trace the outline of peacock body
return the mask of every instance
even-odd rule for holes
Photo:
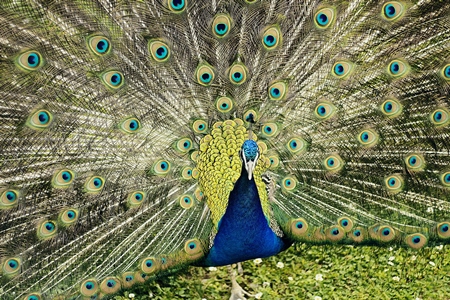
[[[335,1],[242,0],[230,1],[157,0],[151,1],[78,0],[72,1],[11,0],[0,3],[0,257],[1,261],[0,294],[1,299],[72,299],[105,297],[136,284],[189,265],[218,266],[279,253],[296,241],[319,244],[400,245],[417,248],[450,241],[450,56],[450,4],[445,1],[378,1],[367,0]]]

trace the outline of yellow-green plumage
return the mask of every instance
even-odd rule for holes
[[[416,249],[450,241],[450,115],[449,111],[450,57],[450,5],[443,1],[377,1],[373,0],[293,1],[196,1],[192,0],[124,1],[98,0],[61,1],[19,0],[0,3],[0,298],[36,300],[87,297],[107,297],[133,285],[145,282],[188,265],[220,265],[278,253],[296,241],[320,244],[390,245],[395,244]]]

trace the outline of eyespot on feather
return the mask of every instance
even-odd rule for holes
[[[230,112],[233,108],[234,105],[232,99],[228,97],[224,96],[220,97],[216,100],[216,107],[218,111],[222,113],[226,113]]]
[[[137,207],[141,205],[145,199],[146,197],[146,193],[142,191],[134,191],[130,193],[128,197],[127,202],[130,207]]]
[[[26,123],[27,126],[33,129],[37,130],[41,130],[45,129],[49,127],[53,120],[53,116],[48,110],[42,109],[38,109],[40,110],[35,111],[28,119]]]
[[[292,154],[299,155],[305,153],[307,149],[307,143],[304,139],[297,137],[293,137],[287,142],[286,147],[289,151]]]
[[[158,40],[153,39],[148,42],[148,49],[153,60],[160,63],[165,62],[170,58],[170,48],[165,42]],[[174,0],[172,1],[176,1],[178,0]]]
[[[7,190],[0,191],[0,210],[4,209],[8,209],[13,207],[17,205],[20,198],[20,193],[18,190],[12,189],[5,189]]]
[[[444,108],[439,108],[435,110],[434,110],[432,114],[430,115],[430,119],[433,125],[434,125],[439,128],[439,127],[443,127],[449,125],[450,123],[450,119],[448,110]]]
[[[75,177],[75,173],[68,169],[63,169],[56,172],[53,177],[52,182],[53,187],[56,188],[62,189],[67,188],[72,184]]]
[[[411,171],[422,171],[425,167],[425,160],[423,156],[419,154],[415,153],[416,154],[411,154],[405,157],[405,159],[404,159],[406,167]]]
[[[347,233],[351,231],[353,229],[354,223],[351,218],[347,217],[343,216],[345,217],[340,217],[337,221],[337,223],[340,227],[344,229],[345,233]]]
[[[31,293],[27,295],[22,299],[26,300],[43,300],[42,295],[39,293],[33,292],[35,293]]]
[[[120,122],[120,123],[119,127],[122,132],[129,134],[133,134],[137,132],[138,132],[141,127],[141,123],[140,122],[137,118],[133,117],[130,117]]]
[[[92,278],[85,280],[81,283],[80,290],[81,295],[85,297],[89,297],[93,296],[97,294],[99,290],[99,286],[96,280]]]
[[[102,83],[110,90],[112,91],[117,90],[124,86],[124,76],[120,71],[112,70],[113,71],[108,71],[104,72],[101,76]]]
[[[262,38],[262,44],[264,48],[265,49],[270,51],[273,50],[277,49],[281,44],[282,40],[282,36],[281,31],[278,25],[272,25],[264,31]]]
[[[235,85],[240,85],[246,82],[248,73],[247,69],[243,63],[237,62],[232,65],[228,72],[230,82]]]
[[[277,100],[275,101],[283,100],[285,99],[287,92],[287,85],[286,83],[282,81],[278,81],[271,84],[268,89],[268,95],[270,100]]]
[[[279,129],[277,123],[273,122],[262,123],[261,134],[262,136],[266,138],[270,138],[274,137],[279,134]]]
[[[19,54],[15,61],[17,66],[24,71],[35,71],[42,67],[44,65],[44,61],[42,56],[39,51],[31,50],[23,53]]]
[[[361,227],[357,227],[352,230],[353,231],[348,232],[347,236],[355,242],[358,243],[360,243],[366,240],[368,235],[366,229]]]
[[[129,288],[131,287],[137,282],[135,278],[135,272],[128,271],[130,272],[124,272],[121,277],[122,284],[124,288]]]
[[[103,56],[110,53],[111,48],[111,44],[108,38],[104,36],[100,35],[93,35],[89,37],[88,38],[88,49],[94,54],[98,56]]]
[[[295,190],[295,189],[297,185],[297,180],[292,176],[288,176],[284,178],[283,178],[281,182],[281,186],[283,191],[285,191],[289,192]]]
[[[345,61],[339,61],[335,63],[332,68],[332,74],[336,77],[340,79],[344,79],[348,77],[352,72],[354,67],[352,63]]]
[[[396,78],[403,77],[408,74],[408,73],[410,69],[409,65],[406,62],[396,59],[392,61],[391,61],[388,66],[388,72],[392,77]]]
[[[194,205],[194,201],[192,197],[190,195],[186,194],[179,196],[179,203],[182,208],[186,209],[190,209]]]
[[[384,181],[385,185],[385,186],[388,192],[394,194],[398,193],[402,191],[404,187],[404,183],[403,178],[399,175],[392,175],[385,177]]]
[[[307,235],[308,229],[308,223],[305,219],[301,218],[298,218],[290,220],[290,225],[289,227],[292,234],[297,237],[303,237]]]
[[[92,176],[86,180],[85,187],[85,192],[93,194],[99,193],[103,188],[105,183],[105,179],[99,176]]]
[[[199,240],[197,239],[190,239],[185,242],[184,251],[188,256],[190,260],[196,260],[200,258],[204,255],[203,250],[203,248]]]
[[[212,32],[215,37],[219,39],[226,37],[229,33],[231,29],[232,25],[232,21],[231,17],[227,14],[217,14],[214,18],[212,24]]]
[[[79,215],[79,211],[76,209],[71,208],[67,208],[67,209],[62,210],[60,214],[59,215],[59,221],[60,225],[64,227],[69,226],[75,223],[78,219]]]
[[[340,156],[336,154],[332,154],[325,158],[325,159],[323,162],[323,164],[325,168],[328,172],[334,173],[338,172],[342,170],[344,166],[344,162],[340,157]]]
[[[187,0],[168,0],[168,6],[170,10],[174,13],[182,13],[185,9],[187,4]]]
[[[414,233],[416,234],[411,234],[406,236],[405,241],[408,246],[414,249],[418,249],[422,248],[426,245],[428,240],[423,234],[419,233]]]
[[[404,16],[405,10],[405,5],[400,2],[394,1],[390,1],[386,3],[385,3],[382,8],[382,16],[385,20],[392,21],[396,21],[400,19]]]
[[[317,11],[314,16],[314,23],[317,28],[321,29],[325,29],[329,27],[330,27],[330,25],[334,23],[336,16],[336,12],[334,8],[330,7],[326,7]]]
[[[39,223],[37,230],[37,236],[41,239],[47,239],[52,237],[55,236],[58,230],[57,223],[51,220],[46,220],[44,221]]]
[[[208,64],[204,62],[198,65],[196,72],[195,71],[197,81],[200,85],[207,86],[211,85],[215,78],[215,75],[214,68]]]
[[[379,138],[378,134],[375,130],[371,129],[364,129],[357,135],[357,139],[360,144],[365,148],[369,148],[374,146],[379,143]]]
[[[113,294],[119,291],[122,287],[122,285],[119,279],[115,277],[110,276],[105,278],[103,278],[105,279],[101,282],[100,287],[101,292],[105,294]]]
[[[325,120],[330,118],[334,115],[336,111],[336,107],[330,103],[326,102],[320,102],[316,107],[314,111],[315,116],[319,119],[321,120]]]
[[[17,257],[11,257],[3,260],[2,269],[2,274],[8,277],[12,277],[17,275],[20,272],[22,263],[21,259]]]
[[[447,239],[450,238],[450,222],[446,221],[447,222],[442,222],[438,224],[436,228],[437,228],[437,233],[439,237],[443,239]]]
[[[398,117],[401,113],[403,108],[401,104],[398,100],[394,99],[388,99],[383,102],[380,108],[382,113],[386,116],[390,118],[393,118]]]
[[[166,160],[157,160],[153,165],[153,173],[156,175],[160,176],[164,176],[168,174],[170,170],[171,166],[170,162]]]
[[[344,237],[345,239],[345,231],[341,226],[337,225],[333,225],[325,229],[325,235],[328,241],[336,242],[342,240]]]

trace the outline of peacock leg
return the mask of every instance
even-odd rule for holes
[[[237,273],[233,269],[231,265],[227,266],[231,278],[232,286],[231,295],[229,299],[230,300],[239,300],[237,299],[246,300],[245,295],[252,297],[256,296],[247,292],[237,283],[236,278]],[[239,268],[240,262],[239,264],[238,262],[238,270]]]

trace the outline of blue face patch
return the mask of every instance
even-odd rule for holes
[[[252,140],[247,140],[243,143],[242,148],[242,150],[245,157],[247,161],[254,160],[255,160],[258,153],[258,146],[256,142]]]

